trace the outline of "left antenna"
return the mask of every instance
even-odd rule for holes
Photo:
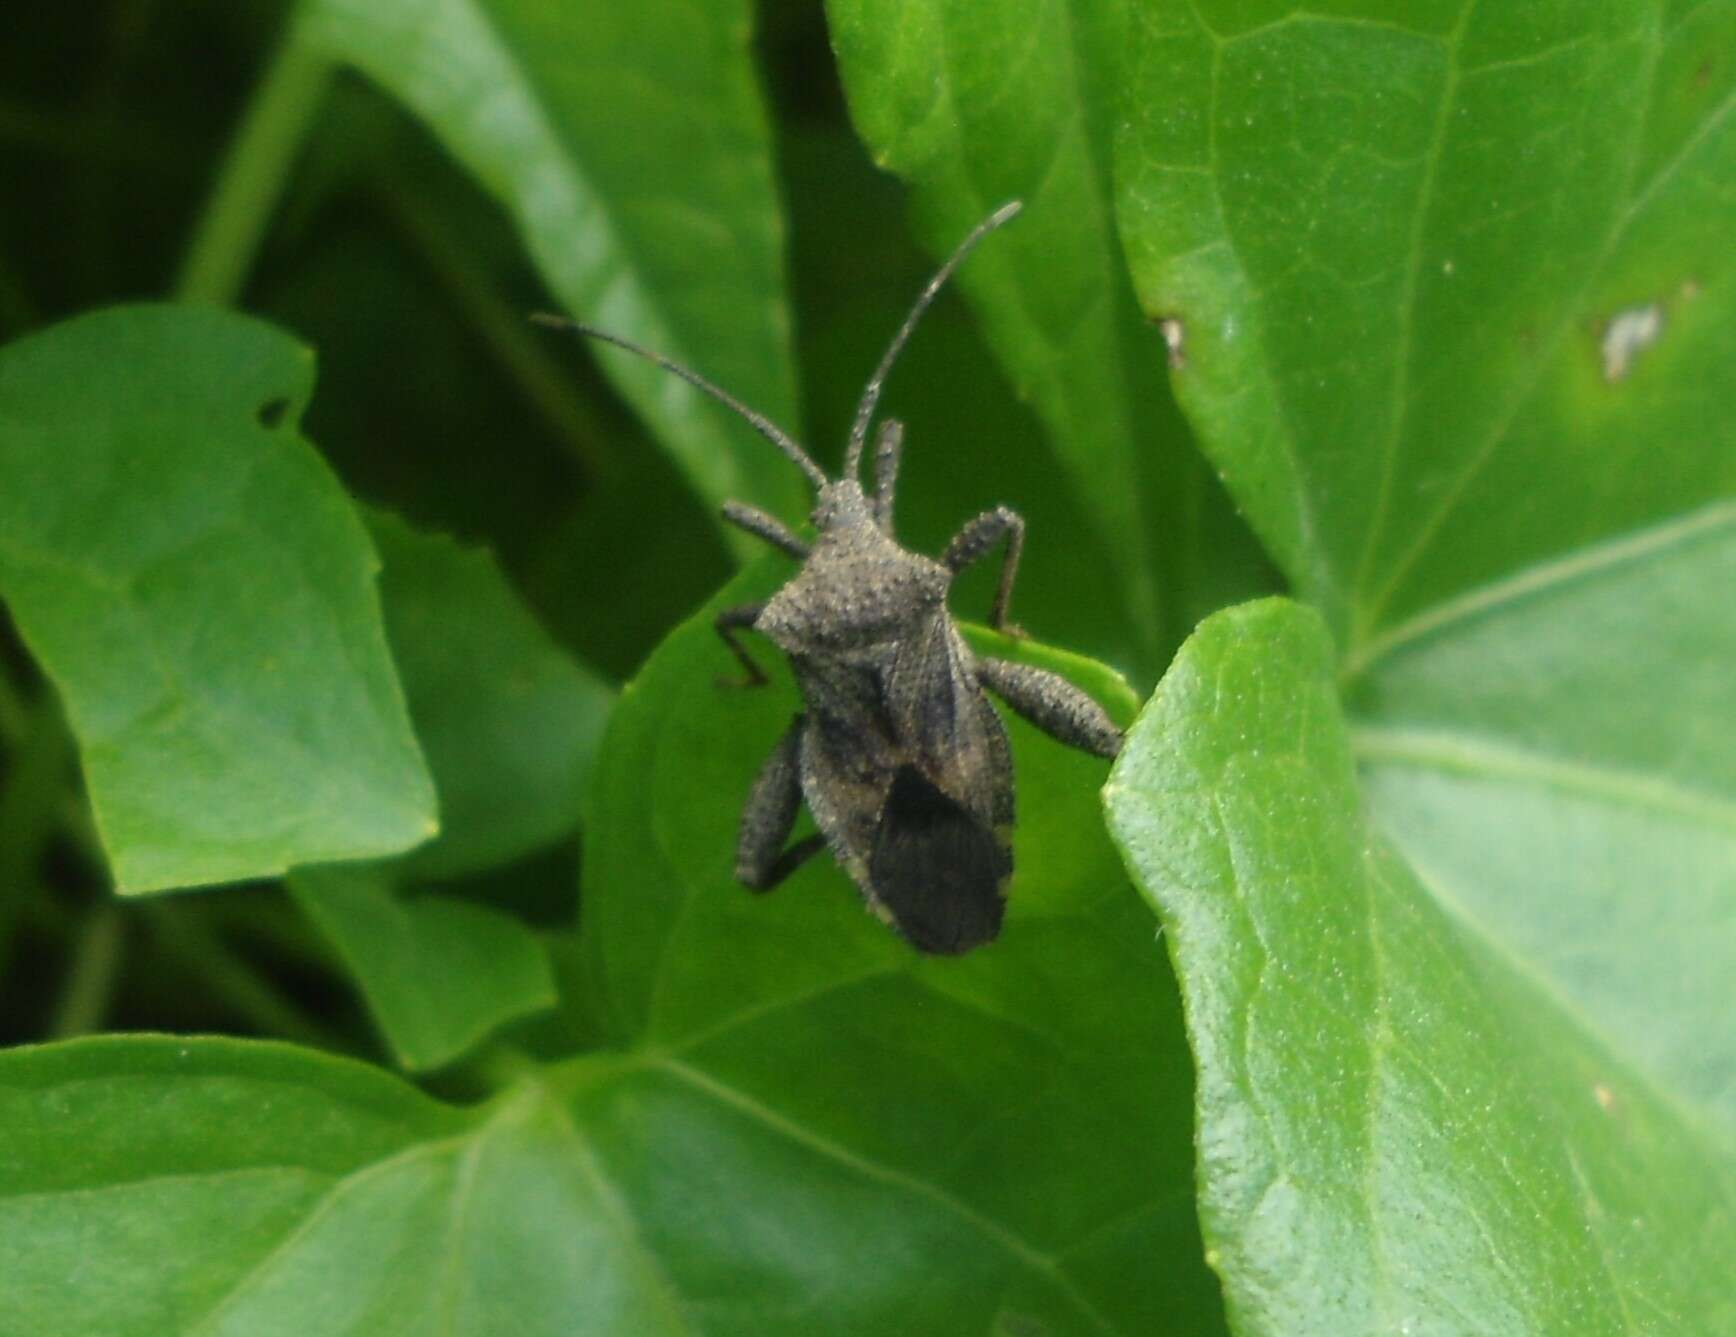
[[[735,412],[798,466],[817,489],[823,487],[830,481],[800,444],[762,414],[752,409],[707,379],[681,364],[623,337],[566,317],[544,313],[531,315],[532,322],[549,328],[567,331],[614,345],[647,360],[679,377]]]

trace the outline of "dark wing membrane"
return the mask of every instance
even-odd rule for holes
[[[887,794],[869,858],[868,874],[874,897],[907,941],[924,953],[959,954],[996,937],[1003,916],[1005,883],[1012,866],[1010,852],[992,828],[932,784],[917,768],[907,765],[898,767]]]

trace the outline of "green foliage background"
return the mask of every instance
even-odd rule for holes
[[[0,1337],[285,1333],[1708,1334],[1736,1329],[1736,674],[1736,4],[1728,0],[1327,0],[1300,6],[1257,0],[646,0],[257,0],[225,5],[114,1],[16,12],[0,61],[0,600]],[[1027,202],[936,305],[886,392],[910,430],[899,531],[931,553],[975,511],[1010,503],[1031,525],[1014,612],[1034,639],[980,644],[1069,674],[1133,726],[1113,771],[1016,723],[1018,873],[1003,937],[961,960],[921,959],[872,920],[826,860],[757,898],[729,875],[739,800],[795,704],[786,674],[764,693],[724,692],[711,611],[774,587],[789,569],[716,523],[725,496],[801,516],[800,478],[752,432],[643,363],[537,332],[524,315],[555,306],[669,351],[836,458],[862,380],[938,257],[999,202]],[[961,617],[988,606],[987,571],[960,582]]]

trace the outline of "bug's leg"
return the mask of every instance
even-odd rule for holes
[[[749,533],[784,551],[799,561],[805,560],[809,553],[809,545],[799,538],[781,522],[766,512],[736,501],[726,501],[722,508],[723,518]]]
[[[894,494],[902,455],[903,423],[894,419],[889,419],[882,423],[876,438],[874,464],[875,489],[873,503],[874,516],[880,529],[888,535],[892,535]]]
[[[746,647],[737,639],[736,631],[753,628],[765,606],[764,602],[735,606],[722,610],[715,619],[714,626],[718,633],[746,671],[745,679],[719,679],[721,685],[744,687],[757,687],[765,685],[769,680],[764,672],[748,653]]]
[[[763,765],[751,789],[742,813],[734,874],[740,883],[758,892],[773,889],[823,846],[823,838],[816,834],[784,849],[797,814],[801,797],[799,771],[800,739],[804,718],[799,715]]]
[[[1006,542],[997,592],[990,616],[990,626],[1014,635],[1024,634],[1016,627],[1007,626],[1006,616],[1024,538],[1024,521],[1017,513],[1003,505],[979,515],[967,523],[951,541],[941,559],[944,565],[956,573],[980,558],[1004,537]]]
[[[978,677],[981,684],[1003,699],[1017,714],[1064,744],[1111,759],[1119,752],[1124,736],[1100,705],[1090,696],[1055,673],[1010,661],[984,658],[978,662]]]

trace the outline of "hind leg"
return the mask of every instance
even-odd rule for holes
[[[1112,759],[1118,754],[1124,735],[1095,699],[1055,673],[1005,660],[985,658],[978,662],[978,680],[1029,722],[1066,745]]]

